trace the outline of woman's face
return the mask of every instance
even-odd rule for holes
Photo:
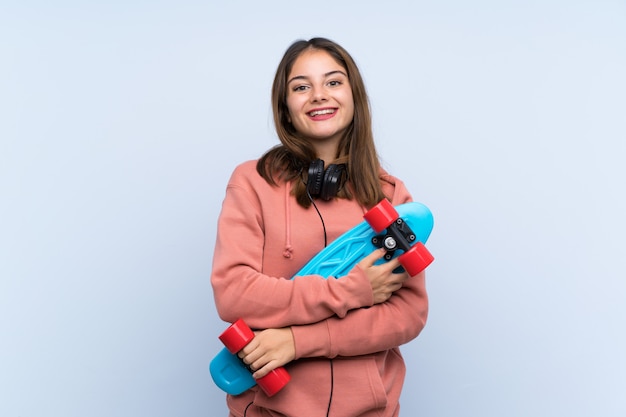
[[[313,49],[304,51],[295,61],[287,79],[287,104],[290,121],[298,133],[310,140],[312,145],[318,150],[325,149],[329,152],[335,152],[340,139],[353,120],[354,114],[354,103],[351,87],[345,68],[336,61],[327,51]]]

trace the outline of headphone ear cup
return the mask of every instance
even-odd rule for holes
[[[308,172],[307,185],[307,190],[310,195],[314,197],[319,195],[322,189],[322,184],[324,180],[325,175],[324,170],[324,161],[320,159],[317,159],[310,164]]]
[[[345,164],[330,164],[327,168],[324,174],[323,186],[321,190],[321,194],[320,196],[322,199],[327,201],[335,197],[339,191],[343,183],[343,178],[345,170]]]

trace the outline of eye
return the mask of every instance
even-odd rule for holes
[[[308,89],[308,86],[306,85],[297,85],[291,89],[295,92],[300,92],[304,91]]]
[[[341,81],[337,80],[331,80],[333,81],[329,81],[328,84],[329,86],[334,87],[339,86],[343,84]]]

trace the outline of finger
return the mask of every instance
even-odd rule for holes
[[[373,251],[362,259],[360,262],[361,265],[365,267],[371,267],[375,262],[384,257],[386,251],[384,248],[380,248]]]
[[[257,350],[255,350],[248,354],[243,354],[240,351],[238,355],[244,363],[245,364],[249,366],[255,362],[258,361],[261,356],[261,353]]]
[[[270,371],[265,369],[272,360],[266,356],[268,355],[264,355],[251,362],[248,366],[253,373],[253,377],[260,378]]]
[[[401,266],[400,261],[396,258],[394,258],[390,260],[379,264],[370,265],[369,267],[373,268],[377,268],[384,274],[392,274],[394,270]]]
[[[393,275],[399,279],[400,279],[403,281],[404,281],[410,277],[409,273],[405,270],[404,269],[398,272],[393,272],[397,269],[395,267],[392,272]],[[398,264],[398,268],[399,267],[403,265]]]
[[[383,265],[385,265],[387,270],[392,271],[401,266],[398,256],[388,261]]]
[[[252,376],[256,379],[262,378],[268,374],[272,371],[280,366],[278,362],[274,360],[267,363],[260,367],[254,372]]]
[[[248,366],[249,366],[255,370],[257,370],[263,366],[267,360],[262,353],[258,350],[248,355],[244,360],[244,362],[248,364]]]
[[[259,343],[257,338],[255,337],[245,346],[238,352],[238,357],[242,358],[250,354],[256,350],[259,346]]]

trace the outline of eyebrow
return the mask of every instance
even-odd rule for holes
[[[338,70],[334,70],[324,74],[324,78],[326,78],[335,74],[340,74],[344,75],[347,79],[347,75],[344,71]],[[287,85],[288,85],[293,81],[303,79],[308,79],[308,77],[303,75],[298,75],[300,76],[295,76],[289,80],[288,79]]]

